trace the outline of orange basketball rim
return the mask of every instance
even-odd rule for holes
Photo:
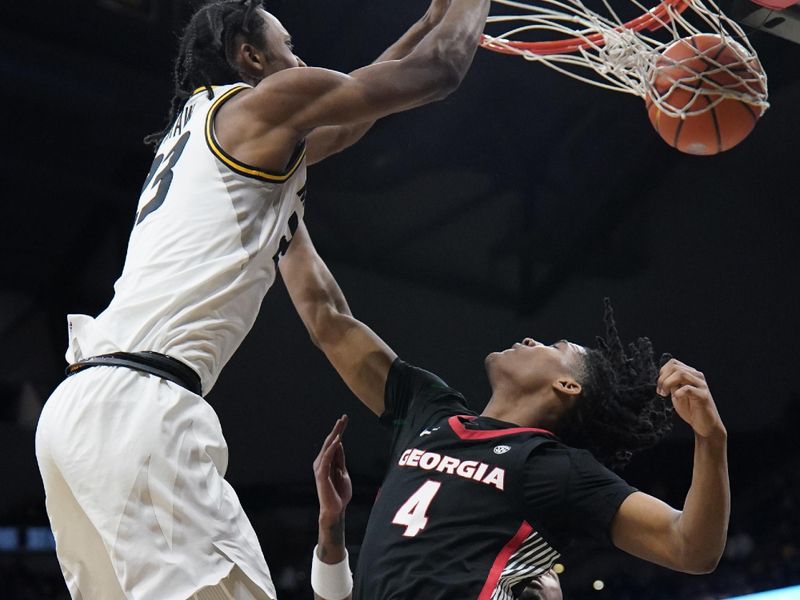
[[[539,63],[580,81],[603,88],[639,96],[646,101],[650,117],[662,137],[679,150],[695,154],[714,154],[731,148],[744,138],[768,107],[767,78],[755,51],[741,27],[726,15],[713,0],[664,0],[651,9],[641,4],[644,0],[594,0],[591,10],[582,0],[492,0],[513,13],[489,15],[486,25],[492,29],[512,27],[500,34],[484,34],[481,44],[485,49]],[[628,13],[642,13],[626,22],[618,17],[621,2]],[[551,40],[530,40],[544,34]]]
[[[515,50],[543,56],[570,53],[591,47],[604,45],[606,37],[603,33],[599,32],[582,37],[568,37],[559,40],[541,41],[536,42],[508,40],[504,45],[496,45],[493,38],[484,34],[481,41],[481,46],[489,50],[504,54],[519,54]],[[690,0],[663,0],[659,5],[639,16],[624,23],[617,27],[617,31],[625,29],[635,32],[644,31],[656,31],[672,20],[672,13],[679,14],[684,12],[690,5]]]

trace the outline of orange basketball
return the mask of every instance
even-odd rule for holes
[[[735,98],[721,99],[717,86],[745,93],[763,94],[764,80],[752,75],[752,71],[761,73],[761,66],[754,60],[748,61],[745,50],[735,42],[724,42],[720,36],[712,34],[700,34],[677,40],[665,49],[653,68],[650,81],[656,93],[668,107],[687,112],[704,111],[697,114],[688,114],[682,117],[668,114],[656,105],[649,93],[646,100],[649,119],[656,130],[668,144],[686,153],[698,155],[712,155],[730,149],[748,136],[763,112],[762,108]],[[710,93],[698,93],[706,89]]]

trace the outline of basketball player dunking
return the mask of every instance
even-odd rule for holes
[[[292,52],[290,36],[278,20],[261,8],[259,0],[215,0],[197,11],[184,31],[175,65],[176,91],[167,128],[152,138],[158,149],[141,193],[125,264],[110,306],[98,316],[69,315],[68,379],[50,396],[37,429],[37,453],[60,564],[72,598],[87,600],[157,600],[275,598],[275,591],[256,536],[225,476],[228,450],[216,415],[203,398],[254,322],[264,295],[274,280],[276,267],[304,216],[306,167],[354,143],[378,118],[443,98],[458,86],[470,64],[487,15],[489,0],[433,0],[426,14],[373,64],[348,74],[308,67]]]
[[[370,516],[356,569],[354,600],[478,599],[506,600],[519,596],[523,582],[548,570],[570,542],[611,544],[640,558],[683,572],[704,573],[714,569],[724,548],[730,506],[726,451],[727,434],[702,373],[672,358],[658,370],[649,341],[642,338],[625,353],[607,304],[605,336],[597,348],[588,348],[563,340],[547,346],[528,338],[504,351],[488,355],[485,366],[493,394],[480,416],[468,409],[463,396],[433,374],[400,360],[385,342],[351,314],[342,293],[301,225],[280,269],[294,303],[311,336],[352,391],[394,431],[388,470]],[[694,474],[682,511],[633,488],[599,462],[622,467],[636,451],[657,443],[670,428],[672,408],[695,432]]]

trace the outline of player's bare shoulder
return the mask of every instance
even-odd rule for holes
[[[294,90],[305,85],[300,72],[308,69],[303,68],[293,68],[268,76],[254,87],[245,86],[221,105],[213,116],[213,126],[218,142],[226,152],[238,160],[270,172],[283,172],[307,134],[292,125],[292,115],[301,103],[308,100]],[[276,83],[273,79],[281,79]]]
[[[243,97],[241,103],[252,118],[257,118],[276,126],[290,126],[297,129],[301,135],[307,133],[314,126],[303,122],[297,117],[308,109],[309,105],[325,97],[325,95],[354,80],[349,75],[324,68],[301,66],[294,68],[284,69],[261,80],[248,95]]]

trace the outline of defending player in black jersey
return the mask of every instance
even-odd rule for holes
[[[658,371],[649,342],[642,339],[625,353],[608,309],[606,339],[594,350],[564,340],[548,346],[528,338],[506,350],[490,354],[485,361],[493,396],[479,417],[468,409],[462,396],[433,374],[400,361],[386,343],[352,315],[339,288],[301,227],[280,269],[288,289],[311,336],[353,392],[394,431],[390,466],[370,517],[360,555],[353,597],[358,600],[508,599],[518,597],[522,582],[548,569],[567,543],[584,540],[604,541],[645,560],[692,574],[713,571],[724,548],[729,512],[729,489],[726,454],[727,434],[702,373],[672,358]],[[598,462],[598,458],[611,465],[624,464],[634,451],[655,443],[669,430],[669,396],[675,410],[695,431],[694,472],[683,510],[677,510],[645,493],[635,490]]]
[[[314,474],[320,508],[318,543],[312,559],[311,581],[315,600],[351,600],[352,580],[344,538],[344,523],[346,508],[352,496],[352,486],[346,465],[342,435],[347,424],[347,416],[343,415],[336,423],[324,443],[314,463]],[[528,580],[519,596],[519,600],[563,600],[558,575],[551,569],[534,578]]]

